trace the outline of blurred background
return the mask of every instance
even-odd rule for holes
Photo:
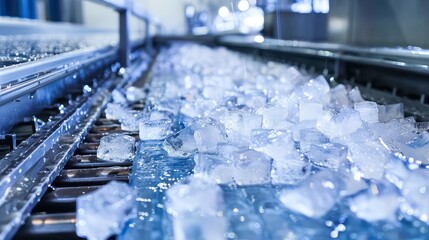
[[[429,49],[429,42],[427,38],[429,34],[429,16],[426,12],[429,7],[429,1],[425,0],[296,0],[169,0],[133,0],[143,4],[146,10],[163,24],[163,34],[199,34],[252,33],[261,32],[266,36],[281,39],[341,43],[362,46],[371,46],[402,47],[415,46]],[[91,27],[117,30],[117,14],[112,10],[89,1],[73,0],[0,0],[0,15],[7,16],[84,24]],[[135,21],[132,28],[140,30],[139,22]]]

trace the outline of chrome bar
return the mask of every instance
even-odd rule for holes
[[[0,17],[0,36],[25,35],[33,35],[35,34],[40,35],[56,33],[54,34],[62,33],[85,34],[108,33],[111,31],[109,30],[95,28],[83,27],[80,25],[68,23],[47,22],[43,22],[38,20],[22,19],[5,17]]]
[[[410,63],[405,61],[396,60],[392,60],[377,58],[366,57],[362,56],[342,55],[341,54],[340,59],[341,60],[351,62],[359,63],[361,64],[372,65],[391,68],[401,70],[410,71],[418,73],[429,74],[429,65],[425,64],[414,63]]]
[[[259,39],[254,36],[227,36],[218,38],[218,42],[222,45],[240,47],[248,47],[263,50],[270,50],[279,52],[296,53],[334,59],[340,61],[345,61],[379,66],[425,74],[429,74],[429,50],[404,49],[386,48],[371,48],[355,47],[341,44],[323,43],[315,43],[300,41],[296,41],[273,39]]]
[[[0,89],[0,105],[7,103],[19,97],[32,92],[40,88],[61,78],[71,74],[79,69],[97,61],[104,61],[108,60],[113,61],[116,57],[116,50],[108,48],[102,51],[93,49],[80,51],[74,53],[70,53],[41,60],[9,67],[0,70],[0,84],[4,84],[15,83],[8,87],[9,88]],[[45,71],[47,73],[25,81],[20,80]]]
[[[101,49],[93,47],[62,54],[39,60],[31,62],[23,63],[3,68],[0,69],[0,85],[4,85],[15,82],[20,82],[21,80],[38,73],[47,72],[51,71],[54,69],[60,69],[62,65],[65,68],[72,66],[78,66],[83,62],[87,62],[87,61],[99,56],[105,56],[109,54],[114,55],[114,50],[112,46]]]

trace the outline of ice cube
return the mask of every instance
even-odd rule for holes
[[[287,109],[286,119],[291,122],[298,122],[299,118],[299,101],[298,99],[288,95],[277,95],[270,100],[271,104],[279,105],[282,107]]]
[[[224,234],[226,231],[226,219],[222,216],[223,204],[223,200],[222,189],[210,180],[199,177],[190,177],[169,188],[166,193],[167,199],[166,203],[167,211],[170,215],[172,220],[174,239],[178,240],[197,239],[224,239]]]
[[[263,92],[259,91],[251,91],[249,92],[245,92],[245,94],[238,97],[237,102],[240,105],[244,105],[248,107],[253,109],[257,109],[265,106],[267,102],[267,98]]]
[[[120,91],[116,89],[112,91],[112,96],[113,102],[119,104],[123,104],[121,105],[127,104],[127,100],[123,93]]]
[[[268,63],[263,65],[260,72],[263,74],[267,75],[268,74],[272,75],[280,81],[284,85],[286,89],[284,90],[288,91],[292,90],[295,86],[297,84],[301,81],[303,81],[303,77],[301,72],[295,67],[291,66],[286,66],[279,63],[269,62]]]
[[[204,99],[197,99],[196,101],[184,103],[180,110],[180,113],[188,117],[193,118],[199,118],[208,117],[208,116],[213,109],[217,106],[216,102],[214,100]]]
[[[234,158],[233,153],[235,152],[242,151],[248,149],[247,147],[238,146],[233,144],[227,143],[219,143],[217,146],[219,155],[225,158],[225,159],[232,159]],[[227,160],[229,161],[231,160]]]
[[[346,158],[348,153],[348,150],[346,146],[336,143],[326,143],[324,144],[311,144],[310,149],[307,155],[311,162],[318,166],[325,167],[332,169],[338,169],[346,162]]]
[[[133,86],[129,87],[128,87],[126,91],[126,97],[129,102],[136,102],[142,100],[146,97],[146,94],[143,89],[138,88]]]
[[[194,139],[196,143],[199,152],[202,153],[216,153],[217,151],[217,144],[222,142],[226,142],[227,141],[227,137],[224,131],[220,126],[212,125],[204,125],[194,131]]]
[[[204,175],[219,184],[223,184],[230,183],[234,181],[234,169],[232,165],[232,161],[222,156],[210,154],[195,154],[194,157],[195,165],[193,170],[194,174],[200,175]]]
[[[249,148],[262,152],[268,155],[277,160],[294,159],[296,158],[296,154],[295,143],[292,138],[291,133],[286,131],[272,130],[258,129],[252,130],[251,143]]]
[[[395,157],[391,157],[388,163],[386,164],[385,177],[388,181],[394,185],[399,189],[403,189],[404,182],[408,177],[408,175],[412,173],[406,166],[406,164],[402,159]]]
[[[95,191],[78,197],[76,201],[76,234],[81,237],[85,237],[91,240],[96,240],[105,239],[114,234],[119,234],[126,222],[136,215],[135,206],[136,192],[127,185],[128,184],[112,181]]]
[[[306,83],[306,85],[315,89],[316,89],[321,93],[326,94],[330,92],[330,87],[327,81],[323,75],[320,75],[315,78],[312,79]]]
[[[160,119],[158,120],[152,120],[144,121],[139,123],[139,134],[140,140],[161,140],[166,138],[171,132],[170,127],[171,129],[172,121],[169,119]]]
[[[173,120],[174,116],[171,112],[165,111],[152,111],[148,113],[149,117],[149,120],[151,121],[167,119]]]
[[[354,105],[354,109],[358,111],[360,114],[361,119],[365,122],[370,123],[374,123],[378,122],[378,108],[377,103],[368,101],[362,101],[364,102],[355,103]]]
[[[222,88],[218,86],[210,85],[208,85],[203,88],[203,90],[202,94],[205,98],[210,99],[216,101],[217,103],[221,103],[223,99],[225,89]]]
[[[295,158],[287,159],[279,160],[273,159],[272,171],[271,172],[272,184],[285,184],[294,185],[299,183],[305,179],[309,177],[311,169],[311,165],[309,162],[302,160],[298,152],[295,152]]]
[[[197,118],[202,117],[199,114],[199,110],[194,104],[190,102],[187,102],[181,107],[180,112],[180,113],[188,117],[193,118]]]
[[[316,129],[316,121],[314,120],[310,120],[308,121],[304,121],[298,122],[289,129],[292,131],[293,138],[296,142],[300,142],[301,132],[301,130],[306,129]]]
[[[348,108],[343,108],[337,113],[330,112],[326,114],[317,120],[317,127],[320,131],[331,139],[334,138],[343,137],[349,135],[354,132],[358,130],[362,125],[362,121],[361,121],[359,112],[355,110]]]
[[[207,119],[202,119],[172,135],[165,139],[163,146],[164,150],[167,151],[168,155],[172,157],[186,158],[187,157],[198,151],[199,147],[203,151],[213,151],[214,141],[226,141],[226,134],[224,130],[222,125],[215,120],[210,118],[205,118]],[[205,128],[210,126],[209,131],[199,130],[195,136],[195,132],[199,129]],[[213,140],[209,138],[214,137]],[[215,127],[218,130],[214,130]]]
[[[207,75],[203,77],[204,84],[206,85],[210,85],[218,87],[222,87],[224,89],[230,89],[234,88],[234,83],[230,77],[228,76],[221,76],[214,74],[210,74],[212,75]]]
[[[358,87],[356,87],[351,90],[350,91],[348,94],[349,99],[352,104],[361,102],[365,101],[362,97],[360,91]]]
[[[411,215],[428,224],[429,224],[429,206],[428,202],[429,196],[429,183],[428,185],[429,174],[428,170],[424,169],[418,169],[411,172],[405,180],[402,191],[403,196],[405,201],[401,206],[401,210],[408,215]]]
[[[332,104],[334,108],[339,109],[345,106],[349,107],[349,102],[348,93],[346,87],[342,84],[340,84],[331,89],[331,104]]]
[[[248,112],[242,111],[228,111],[225,115],[221,116],[219,120],[223,124],[224,124],[228,134],[234,134],[230,132],[235,132],[247,138],[250,138],[251,132],[254,128],[255,129],[261,128],[262,124],[262,116]]]
[[[299,98],[301,100],[319,101],[320,102],[324,105],[326,105],[330,103],[330,89],[329,85],[326,80],[323,76],[319,76],[313,79],[312,79],[303,85],[296,88],[294,92]]]
[[[234,185],[232,185],[227,187],[223,187],[224,197],[225,204],[224,215],[228,220],[228,235],[237,239],[264,239],[264,231],[262,227],[264,223],[263,222],[261,217],[257,212],[256,207],[253,206],[253,202],[248,201],[246,192],[242,191],[236,189]]]
[[[343,187],[340,192],[340,196],[343,197],[347,197],[352,196],[368,188],[368,186],[365,180],[361,178],[359,174],[353,175],[355,174],[353,174],[349,172],[345,171],[341,173],[341,177],[343,182]]]
[[[380,122],[387,122],[396,119],[400,119],[404,118],[404,108],[402,103],[397,103],[399,104],[382,105],[378,105],[378,109],[379,119]]]
[[[183,85],[186,87],[184,88],[191,89],[195,88],[200,89],[202,86],[202,80],[200,76],[196,74],[194,74],[190,73],[192,74],[187,74],[181,77],[181,80],[183,80]]]
[[[401,151],[405,151],[408,147],[406,145],[404,150],[403,145],[413,140],[412,139],[416,137],[416,133],[415,123],[410,122],[406,121],[397,120],[393,120],[389,122],[383,122],[371,124],[367,126],[368,130],[375,136],[373,137],[381,139],[392,151],[399,151],[399,148],[402,148]]]
[[[408,136],[412,139],[409,140],[405,138],[401,139],[398,140],[396,146],[398,146],[402,154],[409,158],[411,158],[413,162],[422,163],[427,164],[429,161],[429,132],[425,131],[420,133],[415,133],[414,135],[410,135]]]
[[[278,129],[279,125],[280,124],[285,121],[287,121],[288,113],[288,109],[283,107],[280,105],[273,105],[275,106],[270,106],[261,108],[257,110],[256,114],[263,116],[262,128],[269,129]]]
[[[217,107],[217,103],[213,100],[206,99],[200,98],[202,99],[198,99],[195,101],[195,105],[199,112],[200,117],[208,117],[209,114],[213,109]]]
[[[170,99],[166,100],[158,101],[154,103],[154,110],[161,111],[165,111],[173,113],[175,115],[177,115],[179,112],[182,105],[182,101],[179,99],[173,98],[175,99]]]
[[[308,153],[312,144],[324,144],[329,142],[329,139],[322,133],[315,128],[308,128],[300,130],[299,145],[300,143],[300,151],[303,153]]]
[[[108,103],[105,112],[107,120],[108,119],[114,120],[118,120],[126,114],[127,114],[128,110],[127,108],[119,104],[113,103]]]
[[[398,210],[400,202],[400,198],[396,191],[390,187],[382,186],[378,186],[375,184],[371,184],[369,190],[356,196],[352,198],[348,201],[351,211],[355,213],[358,218],[365,220],[369,222],[384,221],[388,221],[392,222],[396,221],[396,211]]]
[[[110,134],[101,138],[100,143],[97,150],[97,158],[107,161],[118,162],[123,162],[129,160],[133,158],[135,153],[135,138],[122,134],[117,133],[113,134]]]
[[[181,90],[177,83],[172,81],[168,81],[166,82],[165,83],[164,97],[166,98],[177,98],[181,96]]]
[[[278,158],[281,159],[286,157],[289,151],[295,151],[295,144],[292,138],[290,131],[281,130],[259,129],[253,129],[251,135],[251,143],[249,147],[258,151],[263,152],[269,155],[274,158]]]
[[[280,191],[279,198],[283,205],[290,210],[311,218],[320,218],[327,214],[334,206],[337,201],[340,185],[341,183],[330,171],[326,170],[317,173],[296,187],[283,189],[285,190]]]
[[[265,184],[270,182],[271,180],[270,174],[271,170],[271,157],[259,152],[252,150],[246,150],[244,151],[238,151],[233,154],[234,158],[233,158],[235,170],[234,179],[237,184],[240,185]]]
[[[323,105],[319,103],[312,102],[308,102],[302,101],[299,105],[299,117],[300,121],[313,120],[315,120],[324,114],[323,107]]]
[[[194,160],[196,164],[194,170],[194,174],[205,174],[220,184],[226,184],[234,182],[238,185],[244,185],[265,184],[270,182],[271,158],[265,154],[257,152],[253,150],[243,150],[239,149],[236,151],[232,151],[227,154],[224,148],[223,153],[231,158],[225,158],[224,156],[205,154],[201,154],[195,155]]]
[[[139,123],[147,119],[147,115],[144,114],[144,112],[135,110],[129,110],[122,116],[121,117],[120,121],[121,125],[121,129],[125,131],[139,131]]]
[[[384,176],[386,164],[389,158],[389,153],[387,149],[379,142],[364,134],[364,135],[359,136],[358,132],[350,136],[350,140],[346,142],[342,142],[342,144],[347,145],[349,150],[348,158],[356,168],[355,171],[360,174],[363,178],[368,179],[372,179],[379,180]]]

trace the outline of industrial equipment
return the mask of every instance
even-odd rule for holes
[[[107,119],[104,110],[112,98],[112,91],[123,91],[132,86],[144,88],[153,71],[152,66],[160,50],[175,43],[196,43],[211,47],[222,47],[267,61],[286,63],[310,74],[324,76],[332,87],[340,83],[359,89],[365,99],[382,104],[392,104],[403,103],[404,116],[413,116],[420,124],[422,128],[429,119],[429,108],[426,96],[429,92],[428,78],[429,74],[429,51],[410,48],[373,48],[359,47],[342,44],[322,43],[265,38],[261,35],[199,35],[171,36],[159,34],[160,24],[143,11],[144,7],[129,1],[95,1],[119,12],[119,33],[64,24],[38,23],[23,20],[9,19],[0,20],[0,46],[0,239],[76,239],[76,198],[96,190],[112,180],[127,182],[133,166],[133,161],[107,162],[97,158],[97,148],[102,137],[112,133],[122,133],[139,139],[137,131],[124,131],[117,120]],[[129,16],[133,15],[146,23],[145,33],[139,39],[130,39]],[[147,99],[141,99],[130,106],[134,110],[144,110]],[[419,159],[414,167],[424,169],[428,167],[428,159]],[[201,30],[202,24],[194,19],[188,21],[197,22],[193,32]],[[151,237],[158,240],[164,234]],[[154,35],[150,32],[151,28],[156,30]],[[428,232],[423,232],[421,236],[427,236]],[[145,89],[148,94],[152,89]]]

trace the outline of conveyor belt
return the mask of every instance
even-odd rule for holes
[[[131,168],[131,161],[120,163],[102,161],[96,158],[96,154],[97,148],[101,137],[111,133],[123,133],[134,137],[138,140],[138,132],[129,132],[121,130],[120,125],[118,121],[109,120],[102,116],[96,122],[83,142],[54,181],[48,191],[42,198],[14,239],[78,239],[75,233],[75,222],[76,200],[77,197],[95,190],[112,180],[127,182]],[[142,103],[133,105],[137,108],[141,107]]]
[[[75,233],[76,198],[81,195],[95,190],[101,186],[113,180],[127,182],[131,169],[131,161],[121,163],[101,161],[96,156],[97,148],[102,137],[112,133],[123,133],[134,137],[138,139],[138,132],[132,132],[122,131],[119,121],[106,119],[104,113],[101,113],[88,130],[86,136],[70,158],[67,163],[50,185],[48,189],[18,232],[15,236],[15,239],[78,239]],[[143,84],[135,81],[140,79],[144,81],[145,77],[141,75],[148,70],[147,58],[142,60],[139,64],[130,68],[126,78],[114,85],[120,88],[132,84]],[[144,107],[144,101],[133,103],[132,109],[141,111]],[[46,111],[50,111],[49,107]]]
[[[77,239],[75,232],[75,202],[77,197],[95,190],[101,186],[112,180],[127,181],[130,171],[131,162],[119,163],[114,163],[99,161],[96,156],[96,151],[100,138],[110,133],[125,133],[138,138],[137,132],[125,132],[121,130],[118,122],[106,119],[102,114],[90,128],[89,132],[84,141],[74,153],[68,162],[66,166],[62,169],[40,201],[35,207],[30,215],[15,237],[15,239]],[[363,94],[369,99],[389,103],[401,101],[401,98],[394,96],[388,98],[384,94],[376,93],[370,88],[365,88]],[[411,101],[406,104],[410,110],[409,115],[422,116],[422,120],[429,119],[427,105],[423,104],[419,105]],[[55,115],[56,107],[50,109],[46,109],[46,116],[50,116]],[[143,109],[144,102],[133,105],[137,109]],[[25,139],[27,135],[23,136],[16,136],[21,139]],[[332,59],[330,55],[327,58],[326,63]],[[335,63],[331,63],[330,67],[335,68]],[[349,77],[349,75],[345,74],[341,77]],[[306,66],[312,67],[311,63]],[[353,84],[353,80],[348,82]]]

